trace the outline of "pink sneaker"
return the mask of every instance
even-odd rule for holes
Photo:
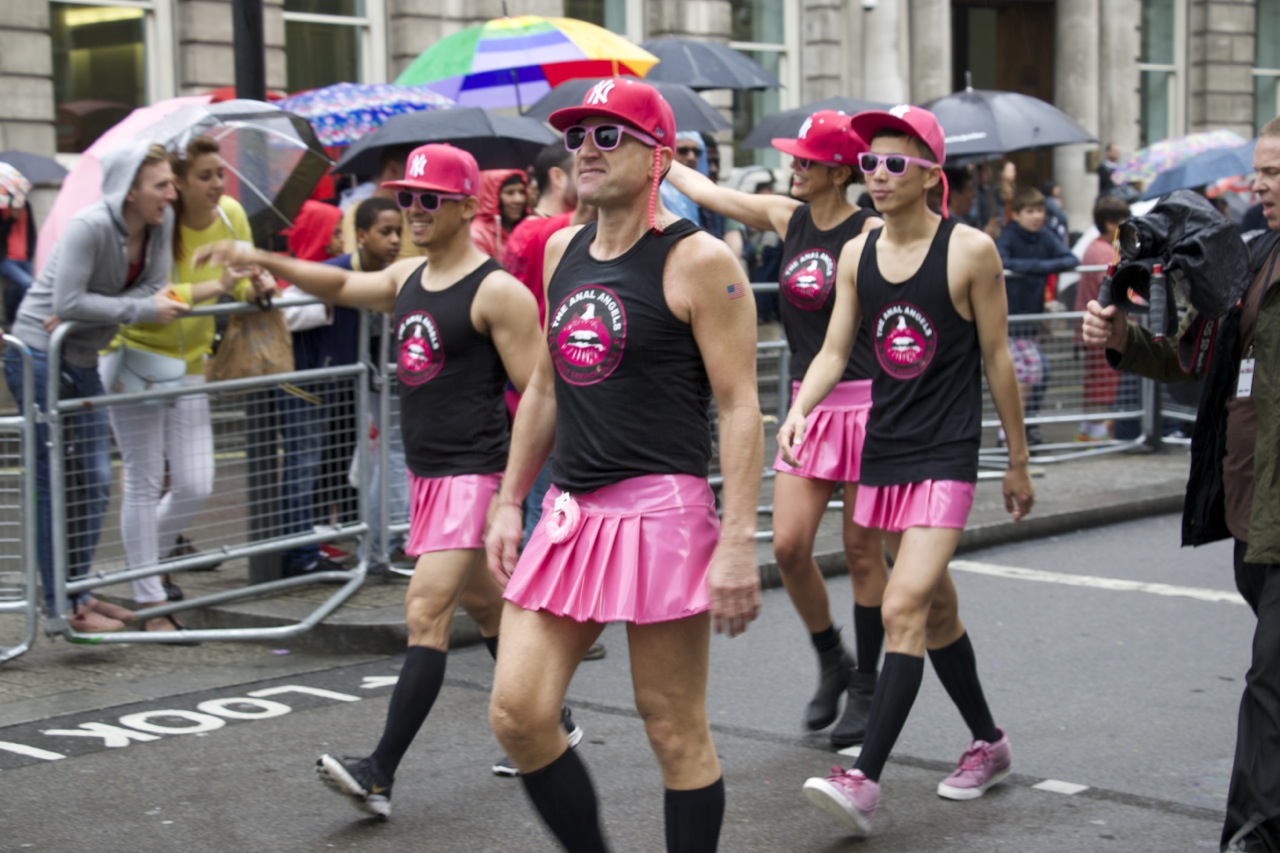
[[[870,832],[880,796],[880,786],[865,776],[862,771],[855,769],[846,770],[835,765],[827,778],[813,777],[804,782],[803,790],[809,801],[831,814],[852,830],[863,833]]]
[[[938,785],[938,796],[954,800],[970,800],[980,798],[989,788],[1003,780],[1011,773],[1011,748],[1007,735],[1000,729],[1000,739],[993,743],[976,740],[962,756],[955,771]]]

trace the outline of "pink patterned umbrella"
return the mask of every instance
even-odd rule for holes
[[[340,83],[296,94],[276,102],[278,106],[308,120],[324,146],[343,146],[351,144],[379,127],[392,116],[415,111],[453,107],[454,101],[423,86],[409,86],[381,83]]]
[[[1247,140],[1228,130],[1214,130],[1166,139],[1139,150],[1117,167],[1111,177],[1117,184],[1138,181],[1148,184],[1160,173],[1168,170],[1205,151],[1216,149],[1240,147],[1246,144]]]

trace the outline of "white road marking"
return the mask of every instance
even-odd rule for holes
[[[838,754],[856,758],[861,754],[861,745],[855,745],[838,750]]]
[[[1015,579],[1127,592],[1141,592],[1155,595],[1190,598],[1202,601],[1246,605],[1243,599],[1236,591],[1231,591],[1146,582],[1005,566],[964,560],[953,560],[950,564],[951,570]]]
[[[1057,780],[1050,779],[1043,781],[1032,786],[1034,789],[1067,795],[1072,795],[1077,794],[1088,789],[1088,786]]]

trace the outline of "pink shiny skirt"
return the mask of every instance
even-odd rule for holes
[[[423,478],[408,472],[410,515],[410,529],[405,553],[415,557],[424,553],[461,549],[482,549],[489,506],[500,485],[502,474],[496,473]]]
[[[713,493],[705,479],[688,475],[646,475],[622,481],[587,494],[566,496],[553,484],[544,499],[542,516],[520,558],[503,597],[528,611],[542,610],[581,622],[629,622],[641,624],[669,621],[708,611],[707,573],[720,533]]]
[[[859,526],[893,532],[900,532],[912,527],[945,528],[964,529],[974,499],[975,483],[939,480],[886,486],[859,485],[853,519]]]
[[[868,414],[871,406],[871,380],[840,382],[822,402],[811,411],[806,420],[805,437],[800,447],[800,467],[791,467],[778,454],[773,465],[776,471],[810,479],[838,482],[858,482]],[[799,388],[799,383],[793,383],[793,399]]]

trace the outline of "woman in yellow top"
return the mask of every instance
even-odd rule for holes
[[[112,408],[108,416],[123,461],[124,479],[121,519],[122,537],[130,567],[151,566],[173,551],[188,523],[201,511],[214,483],[214,453],[209,401],[205,394],[189,394],[164,405],[150,403]],[[225,195],[225,172],[217,141],[197,135],[182,152],[169,155],[178,191],[171,296],[194,306],[211,304],[228,292],[241,299],[253,297],[254,283],[228,269],[205,266],[195,270],[191,262],[197,247],[225,239],[253,240],[246,214],[240,203]],[[213,317],[193,317],[169,324],[138,323],[122,327],[113,351],[99,361],[107,390],[124,391],[124,386],[114,387],[126,346],[186,362],[185,386],[205,383],[205,362],[216,334]],[[134,597],[142,606],[167,600],[161,576],[153,575],[133,582]],[[145,630],[164,631],[182,627],[171,616],[148,619]],[[168,491],[164,492],[167,461]]]

